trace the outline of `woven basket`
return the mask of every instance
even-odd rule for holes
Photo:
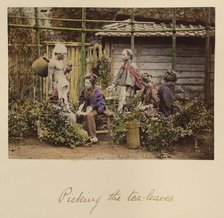
[[[44,57],[41,57],[37,59],[33,62],[32,67],[33,71],[39,75],[39,76],[43,77],[47,77],[48,75],[48,65],[49,61],[48,59]]]

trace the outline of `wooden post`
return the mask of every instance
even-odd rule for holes
[[[210,64],[210,38],[209,34],[210,24],[210,8],[208,8],[207,13],[206,31],[205,48],[205,66],[204,83],[204,101],[207,102],[210,98],[210,70],[209,72]]]
[[[173,9],[172,24],[173,28],[172,43],[172,69],[175,70],[176,70],[176,8]]]
[[[115,50],[114,46],[114,42],[112,40],[111,45],[111,55],[110,53],[111,59],[111,74],[113,78],[115,75],[114,68],[115,60],[114,62],[115,57],[115,53],[114,55]]]
[[[137,66],[139,69],[140,71],[141,69],[141,45],[139,39],[137,42],[137,59],[136,63],[137,61]]]
[[[40,36],[39,27],[38,29],[39,25],[39,19],[38,21],[39,16],[39,13],[38,8],[35,7],[35,22],[36,36],[37,52],[37,58],[39,58],[41,53],[40,50]],[[35,83],[38,88],[37,87],[38,96],[41,102],[43,98],[43,78],[38,76],[37,74],[35,77],[36,83]]]
[[[131,11],[131,49],[133,53],[133,63],[134,61],[134,8],[132,8]]]
[[[86,54],[85,47],[86,31],[85,32],[86,24],[86,8],[82,8],[82,24],[81,41],[81,73],[79,83],[79,91],[80,93],[83,87],[83,81],[86,71]]]

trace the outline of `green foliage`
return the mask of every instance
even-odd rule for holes
[[[103,86],[108,86],[110,82],[111,78],[110,73],[111,67],[110,63],[106,57],[104,56],[101,57],[101,58],[97,60],[96,64],[96,68],[95,66],[94,71],[96,74],[101,80]]]
[[[141,142],[142,146],[149,148],[150,151],[163,152],[164,152],[171,146],[176,142],[182,139],[188,135],[189,135],[189,131],[185,129],[180,126],[175,126],[174,123],[175,117],[171,117],[167,119],[162,118],[162,117],[158,118],[158,120],[150,120],[142,116],[141,121]]]
[[[24,137],[33,135],[37,133],[36,122],[38,118],[38,103],[36,102],[32,103],[28,102],[24,103],[18,102],[9,103],[8,127],[9,135],[9,140],[12,141],[18,138],[22,138]]]
[[[113,130],[114,135],[113,136],[116,143],[126,143],[125,125],[129,122],[134,122],[140,120],[140,138],[142,147],[147,147],[150,151],[159,152],[164,152],[166,151],[177,142],[181,141],[183,139],[188,136],[194,136],[196,135],[205,128],[213,130],[213,126],[214,122],[213,118],[213,111],[210,111],[203,103],[199,102],[194,102],[189,106],[181,112],[167,118],[162,117],[158,115],[157,119],[151,119],[147,118],[144,114],[135,109],[130,112],[126,112],[121,114],[117,114],[115,120]]]
[[[79,146],[85,143],[87,136],[80,128],[76,126],[72,126],[65,117],[61,114],[61,110],[52,105],[47,103],[30,102],[28,103],[18,103],[10,104],[9,113],[9,140],[12,141],[18,138],[23,138],[31,135],[36,136],[38,135],[40,139],[49,143],[68,146],[73,148],[74,147]]]
[[[41,108],[41,113],[39,119],[40,130],[39,135],[40,139],[49,143],[62,145],[68,146],[73,148],[77,146],[79,146],[85,143],[86,137],[82,134],[81,136],[79,127],[73,126],[72,126],[66,118],[61,113],[60,109],[54,107],[53,105],[49,104],[43,104]]]
[[[177,113],[169,118],[165,119],[161,117],[155,121],[147,120],[146,118],[142,118],[141,127],[141,141],[143,145],[154,151],[164,151],[166,150],[175,143],[183,139],[187,136],[194,136],[196,135],[205,128],[213,128],[213,115],[205,106],[202,102],[194,102],[181,112]]]
[[[139,122],[140,117],[140,113],[139,112],[136,108],[131,111],[133,112],[128,111],[124,112],[121,114],[115,114],[113,121],[113,125],[112,129],[113,135],[113,139],[116,144],[121,144],[126,142],[126,125],[131,125],[137,122]]]
[[[177,126],[179,126],[191,132],[192,133],[188,135],[194,135],[198,133],[204,128],[209,128],[212,132],[214,124],[214,119],[213,110],[212,110],[206,106],[203,102],[197,102],[192,104],[189,107],[181,113],[176,116],[174,123]]]
[[[117,144],[122,144],[126,142],[126,129],[124,124],[118,115],[115,115],[114,117],[112,130],[113,134],[113,141]]]

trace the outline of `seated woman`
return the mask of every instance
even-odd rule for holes
[[[175,71],[173,70],[167,70],[165,73],[164,80],[164,84],[160,86],[158,91],[159,103],[159,112],[165,117],[167,117],[174,113],[174,92],[175,84],[177,80],[177,76]]]
[[[143,112],[144,110],[144,113],[146,116],[152,118],[150,117],[156,116],[157,112],[156,107],[157,107],[158,99],[159,101],[157,94],[157,89],[153,83],[152,82],[152,78],[151,74],[145,72],[141,74],[142,85],[143,83],[144,88],[141,95],[141,98],[140,102],[138,106],[140,110],[141,111]]]
[[[77,112],[77,115],[82,115],[85,117],[86,129],[88,133],[89,138],[92,144],[98,142],[98,140],[96,136],[96,125],[94,116],[98,114],[103,113],[106,109],[105,103],[102,92],[98,87],[96,87],[97,76],[94,74],[90,74],[85,77],[85,88],[82,92],[79,98],[79,108]]]

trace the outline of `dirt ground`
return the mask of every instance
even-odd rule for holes
[[[104,137],[99,137],[99,142],[95,144],[90,147],[85,146],[81,147],[77,147],[73,149],[68,147],[61,146],[57,146],[53,145],[43,142],[36,138],[30,138],[17,141],[9,144],[9,158],[12,159],[61,159],[94,160],[133,160],[156,159],[210,159],[214,159],[214,147],[213,142],[211,138],[205,140],[199,141],[200,150],[195,151],[193,141],[189,140],[176,145],[174,150],[168,153],[164,153],[162,156],[151,152],[144,148],[132,149],[128,149],[126,145],[116,145],[110,137]]]

